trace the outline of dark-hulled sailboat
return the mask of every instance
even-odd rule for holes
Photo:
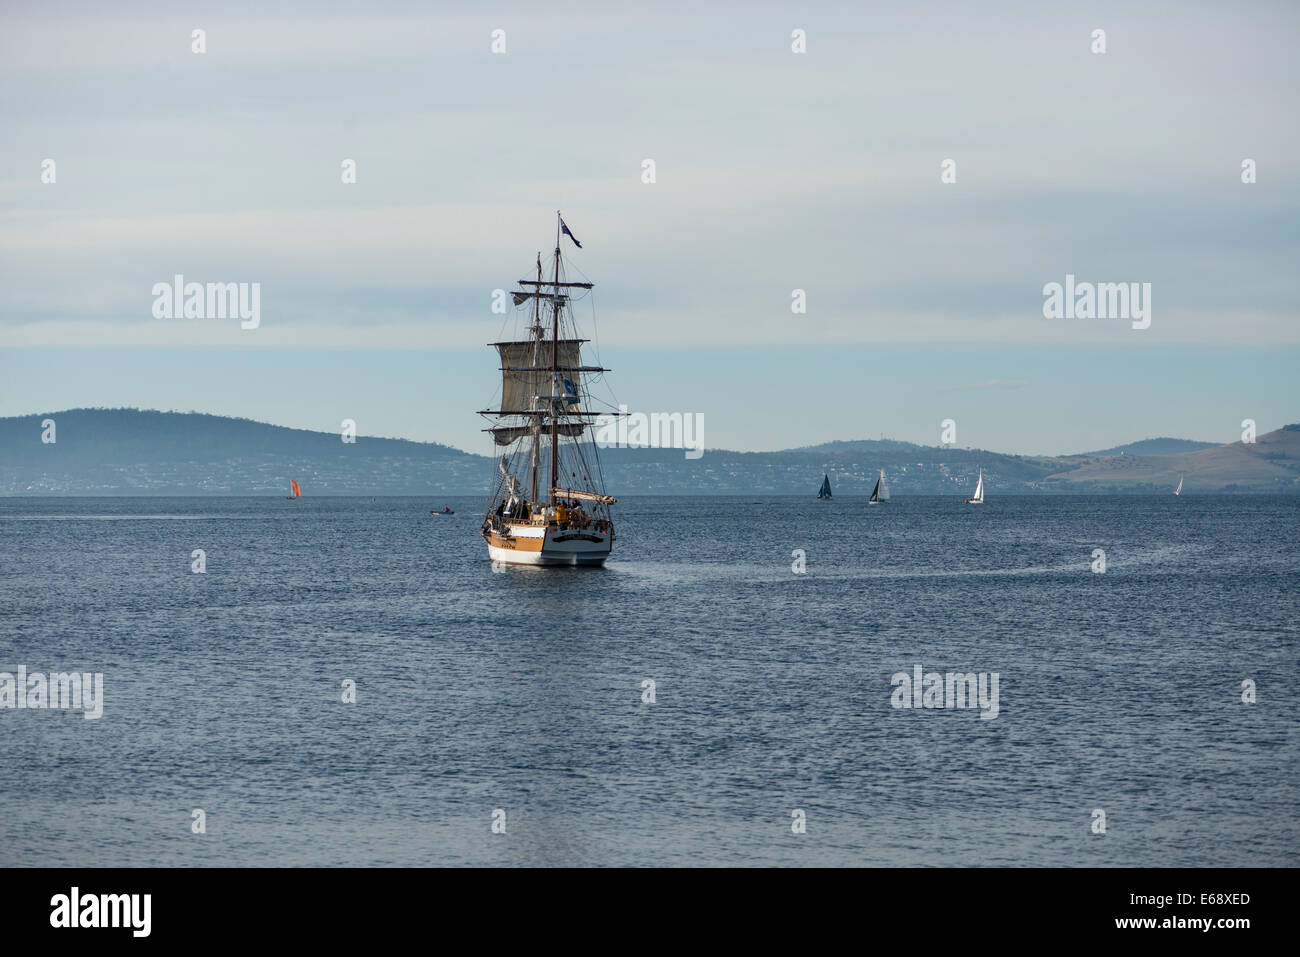
[[[878,479],[867,504],[872,505],[888,503],[890,499],[890,495],[883,468],[879,470]]]
[[[615,534],[609,508],[617,500],[605,494],[596,446],[592,437],[593,417],[617,413],[591,411],[587,377],[608,371],[582,362],[581,345],[589,340],[578,338],[570,307],[572,300],[593,287],[592,283],[566,281],[561,246],[562,234],[582,248],[558,213],[552,279],[544,282],[539,254],[536,280],[519,280],[520,290],[512,292],[514,304],[531,319],[525,339],[492,343],[501,360],[502,390],[500,409],[480,412],[496,421],[489,431],[499,452],[494,490],[482,530],[492,561],[537,565],[601,565],[610,555]]]
[[[832,499],[832,493],[828,475],[824,474],[823,482],[820,487],[817,496],[818,499]]]

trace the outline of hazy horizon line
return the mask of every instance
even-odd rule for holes
[[[840,443],[871,442],[891,442],[905,444],[921,449],[949,449],[964,452],[986,452],[997,455],[1041,459],[1064,458],[1097,453],[1108,449],[1099,449],[1061,453],[1053,455],[1003,451],[972,446],[918,443],[912,440],[883,436],[879,438],[832,439],[806,445],[772,449],[737,449],[705,446],[707,451],[716,453],[753,454],[776,454],[809,450]],[[196,410],[150,409],[130,406],[110,407],[79,406],[64,409],[0,416],[0,421],[53,416],[81,412],[123,412],[204,416],[326,436],[335,436],[337,431],[286,425],[264,420]],[[400,436],[371,435],[358,432],[356,438],[406,442],[419,445],[449,448],[464,454],[487,459],[492,456],[467,450],[447,442],[427,441]],[[1175,436],[1161,435],[1115,443],[1107,448],[1116,448],[1148,441],[1200,442],[1217,448],[1235,443]],[[1265,435],[1297,423],[1285,423],[1274,429],[1260,431],[1258,435]],[[652,446],[628,446],[638,448],[648,448]]]

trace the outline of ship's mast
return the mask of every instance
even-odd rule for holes
[[[534,415],[531,420],[531,448],[530,452],[531,466],[531,473],[530,502],[536,502],[538,494],[538,464],[541,420]],[[542,330],[540,314],[540,297],[533,297],[534,315],[531,333],[533,339],[539,346],[542,339]],[[537,278],[539,285],[543,277],[539,251],[537,261]],[[535,357],[538,350],[534,347],[533,352]]]
[[[557,226],[553,276],[553,290],[555,297],[553,304],[551,399],[551,443],[550,482],[548,487],[549,503],[555,506],[555,494],[554,490],[557,486],[558,470],[558,401],[554,394],[559,379],[558,352],[559,315],[561,306],[559,281],[561,226],[560,214],[557,210]]]

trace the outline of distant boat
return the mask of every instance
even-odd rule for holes
[[[885,477],[883,467],[879,472],[878,480],[868,502],[871,505],[883,503],[888,503],[890,499],[889,490]]]
[[[824,474],[824,478],[817,495],[818,499],[832,499],[832,493],[828,475]]]
[[[295,480],[291,480],[291,494],[285,498],[290,499],[296,499],[301,497],[301,489],[298,482]]]
[[[449,507],[444,506],[444,510],[430,510],[430,515],[451,515],[455,514],[453,509],[452,511]]]
[[[1179,482],[1174,492],[1174,495],[1179,496],[1181,492],[1183,484],[1183,476],[1180,476]]]
[[[976,488],[972,497],[965,500],[964,504],[984,504],[984,493],[982,477],[982,468],[981,468]]]

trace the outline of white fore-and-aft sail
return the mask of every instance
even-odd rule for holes
[[[890,499],[889,489],[883,469],[880,469],[877,482],[869,499],[868,505],[888,503]]]

